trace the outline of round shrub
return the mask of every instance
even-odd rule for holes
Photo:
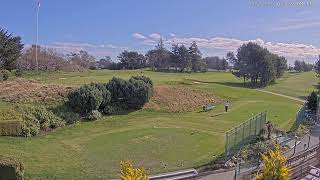
[[[148,84],[141,80],[131,79],[130,78],[130,82],[132,86],[132,96],[129,100],[128,102],[128,106],[132,109],[138,109],[143,107],[145,103],[147,103],[152,95],[152,90],[149,84]]]
[[[1,70],[0,74],[1,78],[1,80],[5,80],[4,81],[8,80],[10,73],[8,70]]]
[[[144,76],[132,76],[129,81],[131,81],[133,79],[137,80],[141,80],[149,85],[150,85],[151,88],[153,88],[153,84],[152,80],[148,77]]]
[[[307,98],[307,104],[306,104],[308,109],[312,111],[316,111],[317,110],[318,100],[317,94],[313,91]]]
[[[28,106],[17,106],[16,109],[21,115],[22,120],[22,135],[27,137],[30,136],[36,136],[39,132],[41,130],[46,131],[50,129],[54,129],[65,125],[65,121],[58,117],[50,111],[48,111],[45,107],[39,106],[40,107]]]
[[[69,103],[70,107],[74,109],[75,111],[83,114],[87,114],[92,111],[94,110],[98,110],[103,100],[103,96],[101,91],[99,89],[92,85],[84,85],[79,88],[79,89],[69,93],[68,95]]]
[[[111,95],[111,106],[116,109],[120,109],[125,110],[129,109],[128,104],[129,99],[133,96],[133,88],[132,84],[128,81],[118,78],[114,77],[108,82],[106,86],[109,91],[110,91]]]
[[[120,106],[110,105],[108,105],[103,109],[103,113],[107,114],[108,115],[114,114],[122,111],[124,109]]]
[[[100,91],[102,94],[102,101],[99,107],[99,109],[103,110],[110,102],[111,100],[111,94],[109,90],[107,89],[105,84],[99,83],[91,83],[90,85],[95,87],[100,90]]]
[[[149,100],[152,95],[153,89],[152,85],[152,81],[149,78],[141,76],[137,76],[130,78],[130,80],[128,81],[118,78],[114,78],[107,83],[107,88],[111,93],[111,104],[112,108],[110,107],[106,108],[104,111],[107,115],[116,111],[138,109],[142,107]]]
[[[87,120],[91,120],[92,121],[97,120],[102,118],[102,114],[97,110],[94,110],[92,111],[88,114],[86,118]]]

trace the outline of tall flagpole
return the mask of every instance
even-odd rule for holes
[[[37,23],[36,21],[36,71],[38,71],[38,23],[39,15],[40,1],[38,1],[37,6],[37,13],[36,17],[37,15],[36,19]]]

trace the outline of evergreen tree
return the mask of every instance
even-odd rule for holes
[[[146,60],[144,56],[145,55],[140,54],[137,52],[132,51],[128,51],[124,50],[118,57],[119,61],[120,61],[123,68],[128,69],[137,69],[144,68],[146,65]]]
[[[192,65],[190,55],[188,50],[184,45],[180,45],[182,46],[179,46],[178,52],[179,56],[178,57],[179,67],[181,72],[186,71],[188,72],[191,68]]]
[[[308,109],[310,109],[312,111],[316,111],[317,109],[318,103],[318,99],[317,95],[314,91],[308,96],[307,100],[307,104],[306,104]]]
[[[11,70],[16,68],[16,62],[20,55],[23,48],[23,44],[21,42],[21,38],[18,36],[15,37],[8,33],[9,32],[5,30],[0,27],[0,69],[4,69]]]
[[[320,75],[320,54],[319,57],[317,61],[316,62],[315,66],[315,70],[318,76]]]
[[[236,77],[243,78],[245,82],[249,78],[252,86],[257,86],[258,84],[261,86],[265,86],[269,83],[282,76],[286,68],[286,61],[284,57],[280,57],[277,55],[273,54],[266,49],[262,47],[255,43],[250,42],[242,45],[238,50],[237,57],[236,59],[231,53],[227,53],[227,58],[232,62],[235,71],[233,73]]]
[[[189,51],[191,60],[192,68],[193,71],[196,72],[201,70],[201,66],[203,65],[201,61],[202,61],[201,54],[200,50],[199,50],[197,45],[195,41],[194,40],[189,48]]]

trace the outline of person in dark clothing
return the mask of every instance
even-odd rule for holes
[[[229,112],[228,111],[230,104],[228,100],[227,100],[224,105],[225,107],[225,112]]]

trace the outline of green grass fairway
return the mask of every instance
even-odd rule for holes
[[[120,161],[130,159],[137,165],[145,167],[151,174],[193,167],[206,163],[212,160],[224,151],[224,139],[226,131],[246,120],[253,115],[262,111],[268,110],[267,118],[285,130],[289,130],[294,121],[296,113],[300,106],[301,102],[247,88],[242,87],[242,81],[234,77],[231,73],[223,72],[215,72],[183,74],[175,73],[165,73],[146,71],[114,71],[100,70],[81,73],[42,73],[37,77],[33,74],[26,75],[25,78],[36,79],[46,83],[53,83],[73,85],[79,85],[92,82],[105,82],[114,76],[128,78],[133,75],[143,74],[152,78],[156,85],[182,85],[217,95],[231,100],[231,108],[229,113],[223,113],[223,104],[208,112],[200,112],[201,107],[191,112],[183,113],[178,113],[150,110],[141,110],[124,115],[106,116],[102,119],[94,122],[85,122],[58,129],[43,136],[27,138],[13,137],[0,137],[0,154],[15,156],[25,163],[27,179],[105,179],[118,177]],[[279,81],[278,87],[288,80]],[[194,83],[200,80],[204,83]],[[292,86],[294,92],[296,86]],[[292,78],[301,76],[297,75]]]
[[[306,99],[307,96],[314,90],[315,90],[319,80],[320,79],[316,77],[316,73],[312,71],[311,72],[301,73],[285,73],[284,77],[276,82],[274,85],[268,86],[265,90],[290,96],[302,99]]]

